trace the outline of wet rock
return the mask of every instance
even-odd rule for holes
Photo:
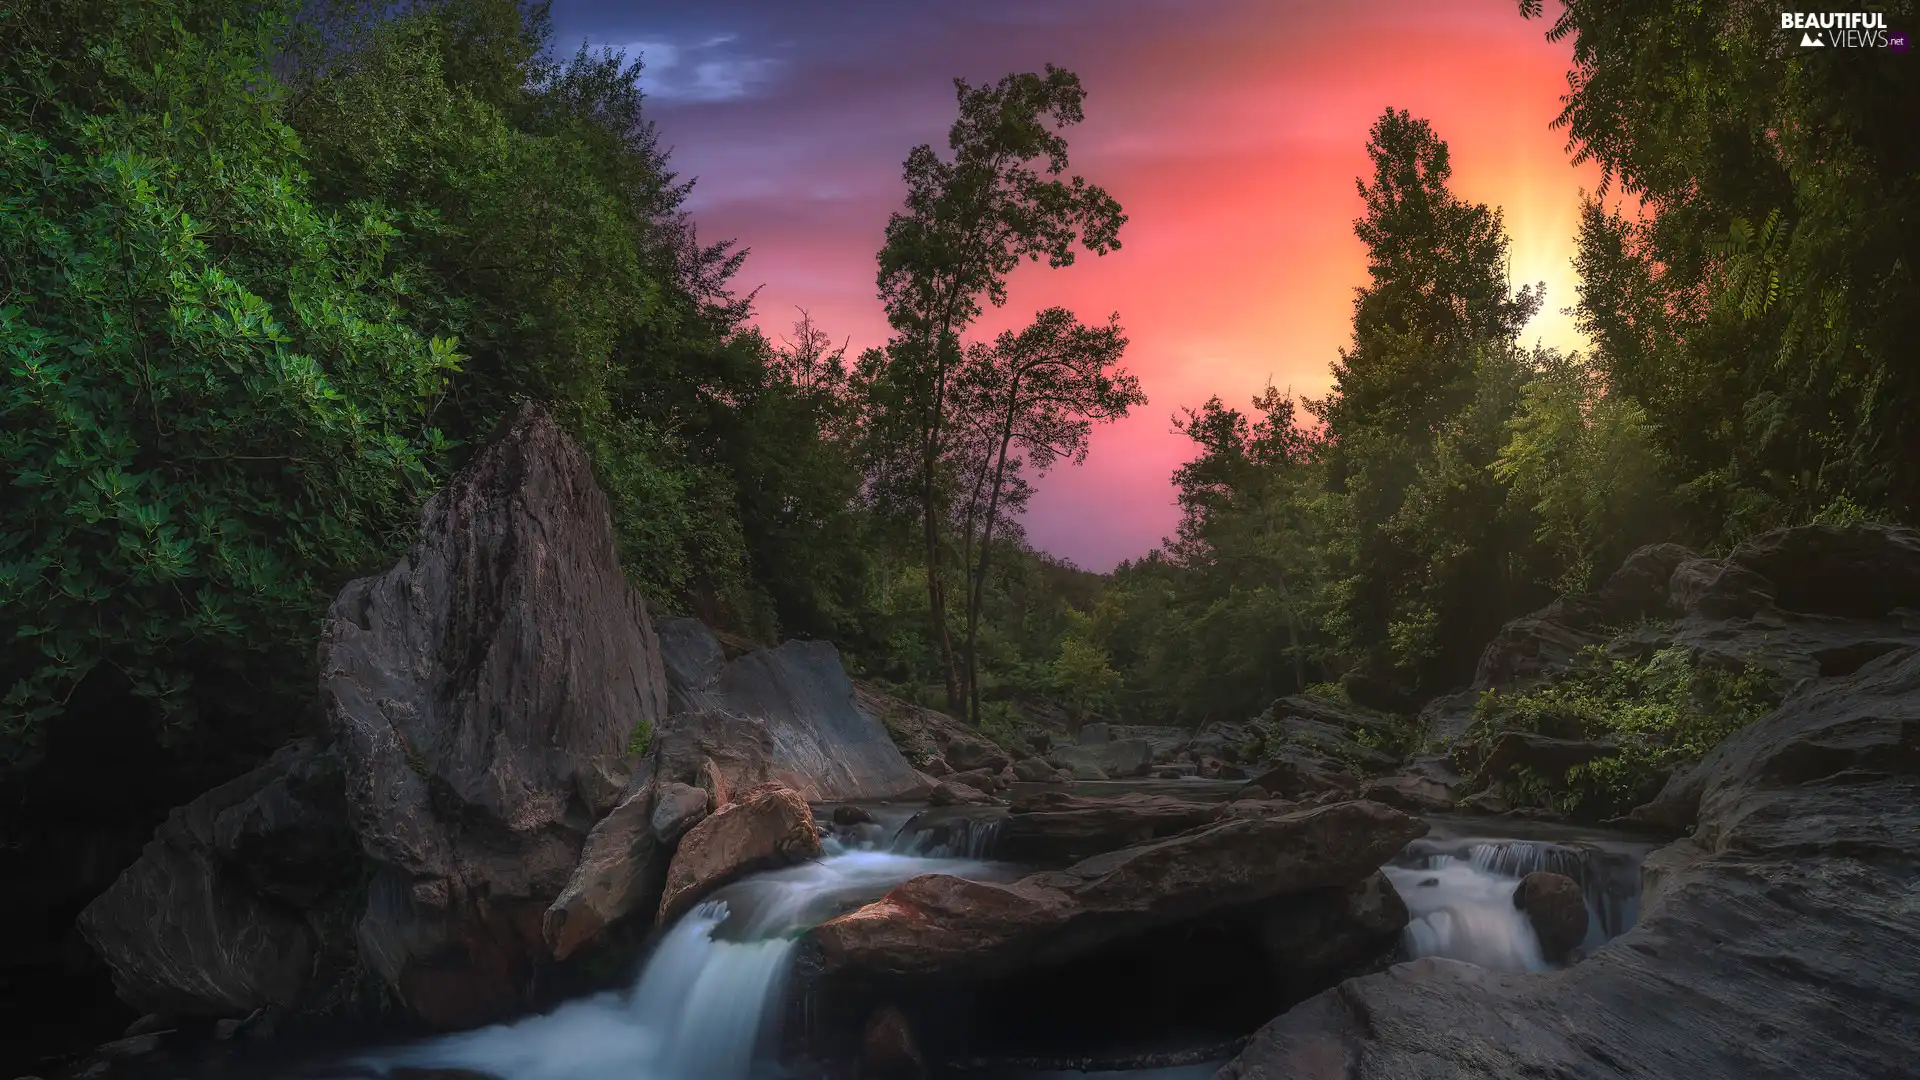
[[[907,1017],[897,1007],[885,1006],[874,1012],[867,1022],[862,1039],[862,1077],[866,1080],[923,1080],[928,1074],[926,1063]]]
[[[1539,941],[1543,956],[1551,963],[1563,963],[1570,952],[1584,940],[1588,931],[1589,915],[1582,886],[1571,877],[1548,871],[1535,871],[1524,876],[1513,892],[1514,907],[1526,913]]]
[[[1152,745],[1147,739],[1114,739],[1098,744],[1060,747],[1054,751],[1053,760],[1064,768],[1073,769],[1085,765],[1097,768],[1107,777],[1120,778],[1141,775],[1150,767],[1152,755]]]
[[[1023,759],[1014,763],[1012,767],[1016,778],[1021,782],[1034,783],[1051,783],[1055,778],[1057,770],[1047,762],[1037,757]]]
[[[1321,993],[1267,1025],[1218,1080],[1293,1077],[1357,1080],[1524,1075],[1661,1080],[1679,1075],[1704,1080],[1813,1076],[1849,1080],[1905,1075],[1920,1053],[1920,1028],[1909,1022],[1909,1003],[1920,999],[1920,969],[1911,943],[1920,939],[1920,911],[1913,903],[1911,867],[1920,864],[1920,649],[1904,649],[1872,661],[1850,675],[1812,683],[1713,751],[1696,771],[1698,826],[1694,838],[1660,849],[1647,859],[1640,923],[1575,966],[1548,975],[1496,975],[1465,964],[1429,959],[1403,964]]]
[[[380,868],[358,931],[361,958],[394,988],[402,1002],[431,1023],[456,1026],[496,1019],[522,1007],[527,973],[547,952],[540,915],[565,886],[594,822],[621,803],[634,765],[627,748],[639,724],[659,726],[667,711],[661,655],[644,604],[629,586],[614,549],[608,506],[583,452],[543,410],[530,404],[422,510],[419,538],[406,558],[384,574],[350,583],[335,600],[323,625],[319,653],[323,707],[346,762],[348,812],[364,851]]]
[[[827,969],[928,978],[1008,975],[1025,968],[1060,963],[1093,952],[1109,942],[1217,912],[1300,892],[1347,886],[1373,875],[1381,863],[1427,829],[1423,822],[1374,802],[1348,802],[1275,817],[1222,821],[1169,838],[1097,856],[1061,870],[1036,873],[1011,884],[977,883],[948,875],[926,875],[897,886],[882,899],[814,930]]]
[[[850,805],[844,805],[835,808],[831,816],[832,821],[836,826],[848,827],[873,823],[874,819],[872,814],[862,807]]]
[[[174,1016],[213,1017],[249,1012],[263,1005],[294,1005],[306,990],[319,949],[302,908],[350,885],[361,874],[359,853],[346,819],[343,763],[338,755],[311,739],[282,747],[267,763],[173,811],[135,861],[78,917],[80,932],[109,965],[118,997],[137,1010]]]
[[[1071,781],[1102,781],[1110,779],[1105,770],[1096,765],[1085,762],[1080,762],[1072,765],[1069,769],[1063,770]]]
[[[1253,779],[1249,786],[1281,798],[1294,799],[1329,791],[1357,789],[1360,781],[1343,764],[1309,753],[1294,751],[1281,754],[1268,763],[1267,768]]]
[[[664,926],[713,890],[750,872],[818,857],[823,851],[808,803],[795,791],[770,783],[741,793],[736,799],[695,825],[681,840],[669,867],[657,919]]]
[[[1062,865],[1138,843],[1167,837],[1216,820],[1219,808],[1214,805],[1187,801],[1167,796],[1137,793],[1106,797],[1075,796],[1059,792],[1042,792],[1013,799],[1011,811],[999,828],[995,856],[1022,865]]]
[[[998,801],[988,794],[966,784],[954,781],[946,781],[935,786],[928,796],[928,804],[935,807],[942,807],[962,805],[995,805]]]
[[[776,648],[755,649],[729,660],[720,642],[695,619],[670,620],[670,638],[687,657],[669,667],[671,691],[681,711],[719,710],[761,722],[771,734],[770,776],[813,802],[896,799],[923,793],[914,769],[890,737],[882,721],[862,708],[835,647],[825,640],[789,641]],[[948,753],[945,759],[957,768],[968,768]]]

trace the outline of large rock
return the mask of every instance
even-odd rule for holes
[[[789,641],[776,648],[755,650],[728,661],[720,642],[694,619],[675,619],[663,624],[672,660],[668,667],[675,712],[719,710],[762,721],[772,741],[772,777],[812,802],[897,799],[924,793],[926,788],[878,719],[861,709],[836,649],[826,641]]]
[[[1849,618],[1879,618],[1901,609],[1920,609],[1920,531],[1906,526],[1810,526],[1767,533],[1737,546],[1728,561],[1752,571],[1774,584],[1774,601],[1784,611]]]
[[[283,747],[266,763],[174,810],[136,860],[79,917],[81,932],[111,967],[117,996],[141,1013],[229,1018],[270,1006],[290,1007],[300,1003],[325,943],[316,941],[306,914],[346,889],[361,875],[361,860],[345,816],[343,767],[339,756],[307,739]]]
[[[1345,763],[1335,761],[1314,753],[1290,748],[1268,762],[1266,768],[1249,783],[1249,787],[1283,799],[1300,799],[1325,792],[1350,790],[1359,787],[1360,780]]]
[[[1810,683],[1770,715],[1724,741],[1700,766],[1697,835],[1654,853],[1646,863],[1642,917],[1636,926],[1563,973],[1500,976],[1454,961],[1421,960],[1327,990],[1266,1026],[1219,1080],[1408,1080],[1497,1076],[1552,1076],[1573,1080],[1819,1078],[1856,1080],[1907,1075],[1920,1055],[1920,1026],[1912,1021],[1920,990],[1920,907],[1914,903],[1914,868],[1920,865],[1920,649],[1902,649],[1847,676]]]
[[[746,791],[697,824],[682,837],[669,868],[657,920],[664,926],[713,890],[748,873],[821,856],[823,850],[810,808],[800,794],[777,784],[766,784]]]
[[[1538,938],[1542,954],[1549,962],[1562,963],[1574,948],[1581,944],[1588,932],[1589,918],[1584,889],[1579,882],[1566,875],[1549,871],[1533,871],[1522,878],[1513,893],[1514,906],[1525,913]]]
[[[726,805],[734,794],[768,783],[772,775],[773,741],[764,721],[712,709],[673,715],[655,738],[650,756],[636,773],[623,802],[593,827],[569,880],[542,917],[543,937],[557,960],[573,954],[623,920],[636,920],[643,928],[658,909],[676,844],[687,831],[711,810]]]
[[[634,764],[628,748],[640,725],[659,726],[667,711],[661,655],[644,604],[629,586],[616,556],[607,503],[582,452],[544,411],[529,405],[427,504],[421,515],[420,536],[406,558],[384,574],[351,582],[335,600],[322,628],[319,658],[323,704],[346,763],[349,816],[368,856],[380,867],[358,933],[361,956],[415,1012],[432,1023],[466,1026],[519,1009],[531,964],[546,954],[541,915],[568,882],[590,828],[623,800]]]
[[[1035,873],[1010,884],[976,882],[946,875],[927,875],[899,885],[879,901],[827,923],[813,931],[828,969],[925,978],[1006,976],[1028,967],[1060,964],[1091,953],[1105,944],[1199,917],[1301,892],[1348,886],[1368,878],[1391,855],[1427,830],[1423,822],[1373,802],[1348,802],[1275,817],[1225,820],[1170,838],[1097,856],[1065,869]]]
[[[1393,954],[1410,915],[1404,901],[1384,874],[1377,872],[1350,886],[1300,894],[1275,903],[1263,914],[1260,946],[1290,992],[1297,994],[1324,986],[1328,978],[1359,963]]]
[[[1163,795],[1133,793],[1110,797],[1087,797],[1049,791],[1013,799],[1009,816],[1000,824],[994,856],[1022,865],[1064,865],[1134,844],[1167,837],[1217,820],[1220,809],[1217,805],[1191,802]]]

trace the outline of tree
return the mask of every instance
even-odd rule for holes
[[[1910,361],[1920,329],[1920,279],[1913,271],[1920,240],[1920,104],[1912,64],[1842,63],[1822,50],[1806,50],[1771,17],[1729,0],[1569,0],[1553,20],[1548,38],[1572,43],[1573,64],[1558,120],[1574,159],[1599,164],[1606,184],[1638,202],[1633,215],[1590,205],[1580,236],[1580,320],[1594,340],[1596,366],[1643,410],[1696,543],[1727,544],[1756,529],[1807,520],[1841,498],[1905,515],[1920,509],[1920,367]],[[1521,14],[1538,17],[1543,5],[1523,0]]]
[[[990,87],[955,80],[960,115],[948,134],[952,160],[942,159],[929,144],[915,147],[905,162],[906,206],[891,216],[879,258],[878,289],[894,333],[885,356],[890,392],[883,400],[904,411],[913,438],[932,630],[941,661],[949,709],[959,711],[961,695],[948,629],[941,557],[946,445],[951,375],[963,358],[961,333],[979,315],[983,298],[997,305],[1006,302],[1006,278],[1022,260],[1046,259],[1055,269],[1072,264],[1079,246],[1100,255],[1119,247],[1118,231],[1125,219],[1116,200],[1078,176],[1061,179],[1068,166],[1067,143],[1058,130],[1082,121],[1084,92],[1074,73],[1049,65],[1043,73],[1011,74]]]
[[[966,600],[965,676],[971,722],[980,724],[978,638],[995,528],[1011,501],[1025,502],[1025,482],[1019,475],[1024,466],[1041,475],[1061,459],[1080,464],[1087,455],[1092,425],[1123,418],[1131,406],[1146,402],[1136,377],[1116,367],[1127,344],[1115,315],[1102,325],[1084,325],[1067,309],[1055,307],[1041,311],[1025,330],[1003,332],[992,344],[971,347],[956,380],[956,410],[974,438],[962,441],[973,451],[963,524],[963,553],[972,556],[977,533],[977,560],[972,562]]]

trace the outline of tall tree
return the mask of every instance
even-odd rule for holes
[[[1582,229],[1580,318],[1595,342],[1600,369],[1644,410],[1700,543],[1728,543],[1755,529],[1805,520],[1842,497],[1901,515],[1920,509],[1920,367],[1911,360],[1920,332],[1920,70],[1881,49],[1801,49],[1799,33],[1780,30],[1775,10],[1733,0],[1567,0],[1554,18],[1548,38],[1572,43],[1573,64],[1558,123],[1576,160],[1599,164],[1607,185],[1638,202],[1632,215],[1591,207]],[[1521,0],[1522,14],[1542,15],[1539,0]]]
[[[1004,331],[991,345],[979,344],[968,350],[956,382],[956,409],[972,432],[973,468],[963,518],[963,553],[972,556],[965,605],[965,675],[970,719],[977,725],[981,719],[978,642],[996,523],[1001,520],[1010,496],[1024,496],[1023,466],[1040,475],[1062,459],[1077,464],[1086,458],[1092,426],[1124,417],[1132,406],[1146,402],[1136,377],[1117,367],[1127,343],[1115,314],[1105,324],[1085,325],[1063,307],[1042,310],[1031,325],[1017,333]]]
[[[1006,302],[1006,277],[1024,260],[1046,259],[1055,269],[1072,264],[1079,246],[1100,255],[1119,247],[1118,232],[1125,219],[1117,200],[1080,177],[1062,178],[1068,167],[1067,143],[1059,130],[1082,121],[1085,92],[1074,73],[1049,65],[1043,73],[1018,73],[979,88],[955,79],[959,116],[949,133],[950,160],[925,143],[911,151],[905,163],[906,207],[891,216],[879,256],[878,289],[894,333],[885,355],[894,401],[908,413],[914,439],[931,623],[943,671],[948,707],[958,712],[962,697],[948,629],[942,565],[943,475],[952,372],[962,360],[961,334],[981,312],[983,298],[997,305]]]

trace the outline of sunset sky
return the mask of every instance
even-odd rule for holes
[[[1109,189],[1129,213],[1121,251],[1056,272],[1038,266],[1015,275],[1006,308],[988,313],[982,332],[1025,323],[1041,307],[1063,303],[1091,321],[1117,310],[1131,340],[1127,361],[1151,399],[1128,420],[1097,431],[1088,463],[1046,476],[1025,522],[1034,545],[1098,571],[1151,549],[1177,520],[1167,479],[1192,446],[1172,430],[1171,416],[1216,394],[1242,408],[1267,382],[1311,396],[1328,387],[1330,363],[1349,336],[1352,290],[1365,280],[1363,248],[1352,232],[1368,125],[1389,105],[1429,119],[1451,147],[1458,193],[1505,208],[1516,282],[1547,282],[1547,310],[1525,330],[1526,340],[1573,348],[1582,343],[1561,310],[1572,300],[1571,243],[1581,188],[1595,187],[1598,172],[1569,165],[1562,134],[1549,128],[1564,90],[1570,45],[1544,41],[1545,20],[1522,21],[1512,0],[1290,2],[1283,0],[691,0],[555,0],[554,17],[561,47],[610,45],[644,57],[649,105],[682,175],[698,178],[691,205],[703,239],[735,238],[752,250],[740,282],[759,287],[758,321],[778,337],[802,308],[855,351],[886,339],[873,266],[887,218],[902,197],[901,162],[915,143],[944,144],[955,111],[952,78],[981,82],[1053,62],[1078,72],[1088,92],[1086,122],[1069,132],[1074,170]]]

